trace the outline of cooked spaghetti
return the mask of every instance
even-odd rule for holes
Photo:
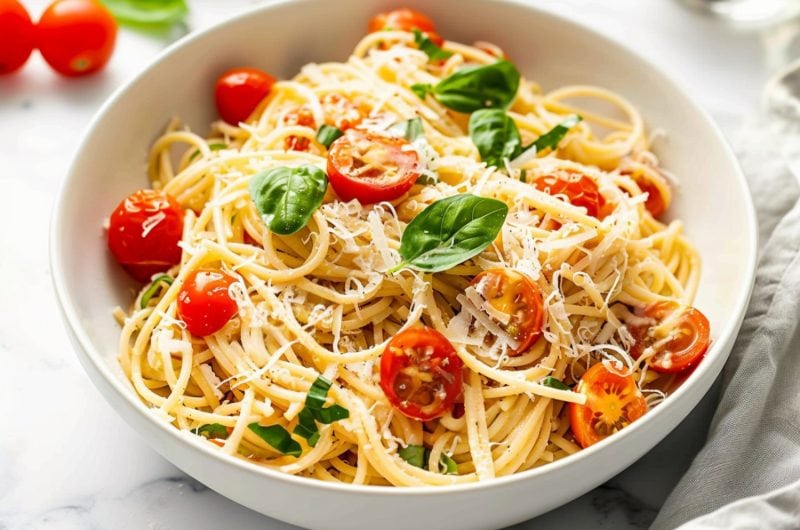
[[[490,165],[470,134],[470,113],[454,110],[434,87],[467,67],[496,64],[503,55],[493,44],[438,43],[430,27],[427,35],[394,29],[367,34],[345,63],[307,64],[293,80],[277,81],[246,120],[237,125],[216,121],[207,139],[180,127],[175,119],[151,149],[148,172],[154,190],[165,193],[181,208],[180,260],[142,289],[129,312],[118,309],[121,365],[140,398],[166,422],[225,453],[288,473],[346,483],[399,486],[460,484],[521,472],[563,458],[627,425],[666,397],[704,352],[681,365],[680,350],[696,339],[686,321],[698,284],[700,261],[677,219],[666,224],[656,219],[670,203],[670,183],[653,153],[638,110],[619,95],[595,86],[569,86],[545,93],[531,80],[521,79],[507,110],[523,145],[536,142],[572,116],[580,115],[553,146],[517,152]],[[276,168],[314,168],[331,174],[329,154],[337,144],[322,141],[322,129],[350,136],[359,132],[402,145],[400,153],[413,153],[415,182],[397,198],[373,202],[344,199],[330,188],[302,227],[287,236],[273,230],[252,192],[254,177]],[[497,200],[508,208],[499,232],[487,246],[462,262],[434,272],[401,255],[401,244],[410,222],[439,201],[465,194]],[[180,303],[192,303],[185,291],[197,270],[219,270],[214,279],[227,278],[220,292],[234,303],[229,314],[214,310],[222,328],[207,334],[193,331]],[[583,377],[594,367],[620,384],[601,396]],[[415,330],[436,330],[437,342],[422,346],[392,341]],[[434,356],[440,343],[456,352],[433,370],[411,366],[421,358]],[[397,126],[410,120],[422,129],[409,140]],[[603,114],[577,102],[598,101],[614,111]],[[163,220],[159,213],[142,227],[142,239]],[[388,366],[389,355],[401,356],[400,368]],[[393,368],[393,386],[381,381]]]

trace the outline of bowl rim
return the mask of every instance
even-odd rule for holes
[[[245,9],[236,15],[185,36],[161,51],[148,65],[119,87],[108,97],[91,119],[73,156],[66,174],[59,184],[49,229],[49,261],[54,291],[63,318],[80,348],[72,347],[84,363],[89,362],[123,400],[169,436],[211,458],[244,472],[301,486],[333,491],[389,496],[445,495],[479,489],[495,489],[520,481],[557,472],[564,467],[577,465],[621,440],[649,427],[657,418],[676,406],[683,397],[710,369],[711,363],[701,363],[688,379],[659,406],[623,430],[581,451],[542,466],[485,481],[439,486],[410,486],[392,487],[331,482],[289,474],[224,453],[201,440],[188,437],[185,432],[158,419],[112,371],[110,364],[94,345],[83,327],[67,288],[67,281],[60,263],[64,248],[58,234],[61,219],[65,214],[67,194],[80,156],[104,115],[124,97],[138,82],[163,61],[181,49],[205,38],[208,34],[224,30],[255,14],[291,4],[298,6],[315,0],[274,0]],[[747,233],[742,235],[750,250],[745,256],[747,285],[742,286],[733,308],[733,317],[726,322],[709,348],[707,357],[728,356],[721,351],[734,341],[743,320],[754,284],[757,259],[757,226],[755,210],[746,180],[734,152],[718,126],[686,89],[650,60],[622,42],[563,14],[547,10],[523,0],[481,0],[486,2],[507,4],[529,10],[538,17],[556,22],[611,47],[617,53],[627,54],[655,74],[666,87],[684,98],[687,108],[705,123],[735,171],[733,177],[739,195],[744,199]],[[110,399],[101,391],[105,400]],[[124,413],[121,417],[128,423]]]

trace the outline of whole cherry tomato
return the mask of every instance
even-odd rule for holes
[[[218,332],[238,311],[238,305],[230,295],[229,287],[237,281],[235,277],[219,269],[211,268],[202,268],[189,273],[184,282],[178,295],[177,308],[177,313],[179,317],[186,325],[189,332],[197,336],[206,336]]]
[[[35,28],[28,13],[22,4],[16,0],[0,0],[0,75],[16,71],[25,64],[35,46]]]
[[[368,28],[370,33],[386,30],[396,30],[410,32],[416,29],[427,35],[430,40],[438,46],[442,46],[444,40],[438,33],[435,25],[431,19],[425,15],[409,8],[401,8],[389,12],[381,13],[375,16],[370,20]]]
[[[246,120],[253,112],[261,101],[267,96],[275,82],[275,78],[263,71],[255,68],[240,67],[229,70],[219,77],[215,86],[215,100],[219,115],[226,122],[232,125],[236,125]]]

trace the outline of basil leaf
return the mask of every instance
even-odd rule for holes
[[[316,140],[327,148],[337,139],[342,136],[345,132],[335,127],[324,124],[317,130]]]
[[[540,384],[556,389],[561,390],[570,390],[570,387],[561,381],[551,376],[548,376],[541,380]]]
[[[229,146],[224,143],[213,143],[208,145],[208,147],[211,151],[215,151],[227,148]],[[189,158],[189,162],[193,161],[196,157],[200,155],[200,150],[196,148]]]
[[[304,407],[298,417],[298,424],[292,432],[307,439],[312,448],[319,440],[320,434],[315,421],[325,424],[329,424],[349,417],[349,411],[345,408],[335,404],[328,407],[324,407],[330,387],[332,382],[320,375],[312,384],[307,395]]]
[[[582,121],[582,117],[577,115],[571,115],[554,127],[549,131],[538,138],[528,146],[523,148],[517,156],[531,149],[535,149],[535,153],[539,153],[548,148],[552,149],[556,149],[561,141],[569,131],[573,127]]]
[[[327,189],[328,180],[325,172],[315,166],[304,165],[297,167],[277,167],[266,170],[252,177],[249,186],[249,192],[264,222],[274,234],[290,235],[304,227],[321,204]]]
[[[527,181],[527,170],[528,169],[524,168],[520,170],[520,181],[524,183],[528,182]]]
[[[119,22],[143,25],[164,25],[176,23],[184,19],[188,13],[188,8],[184,0],[101,0]]]
[[[291,438],[290,433],[281,425],[262,426],[255,422],[248,425],[248,428],[260,437],[268,444],[283,454],[297,457],[301,455],[302,449],[299,443]]]
[[[469,125],[469,134],[480,154],[481,158],[488,166],[503,167],[503,159],[515,159],[521,149],[521,138],[517,127],[513,119],[502,109],[481,109],[476,111],[470,116]]]
[[[200,436],[204,436],[206,438],[227,439],[229,435],[228,431],[226,427],[220,424],[216,423],[209,424],[203,425],[195,429],[194,433]]]
[[[424,128],[420,118],[416,117],[411,119],[399,122],[394,124],[388,128],[388,132],[401,136],[410,142],[412,142],[424,136]]]
[[[434,43],[424,34],[420,30],[415,28],[413,31],[415,43],[419,48],[422,51],[428,56],[430,60],[443,60],[449,58],[454,53],[444,50]]]
[[[175,280],[169,275],[165,274],[161,274],[155,278],[143,293],[140,302],[140,308],[143,309],[147,307],[150,301],[160,288],[162,283],[170,286]]]
[[[508,206],[500,201],[468,194],[461,194],[437,201],[427,207],[406,226],[401,239],[400,254],[404,261],[388,272],[394,272],[406,266],[410,266],[418,270],[428,272],[439,272],[448,269],[477,255],[493,242],[502,227],[508,212]]]
[[[483,108],[507,108],[515,98],[520,79],[520,74],[514,65],[506,60],[501,60],[489,65],[466,67],[455,72],[432,87],[424,85],[415,85],[411,87],[422,99],[429,91],[443,105],[454,110],[467,113],[476,111]]]
[[[430,457],[430,449],[424,447],[419,445],[408,445],[400,450],[398,454],[403,460],[416,467],[427,469],[427,462]],[[447,455],[442,453],[439,460],[440,472],[444,474],[457,474],[457,465],[455,461]]]
[[[433,91],[433,85],[429,84],[424,84],[418,83],[413,85],[409,88],[421,99],[425,99],[427,94]]]
[[[438,184],[439,180],[429,175],[420,175],[417,180],[415,184],[424,185],[433,185]]]

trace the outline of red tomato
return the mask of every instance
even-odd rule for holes
[[[117,25],[112,15],[98,0],[57,0],[48,7],[37,24],[39,50],[48,64],[59,73],[66,76],[81,76],[97,71],[105,66],[114,51],[117,31]]]
[[[22,4],[15,0],[0,0],[0,75],[14,72],[23,66],[29,57],[35,45],[35,29],[28,13]]]
[[[654,218],[660,217],[666,209],[665,201],[658,187],[650,181],[645,179],[637,179],[637,183],[643,192],[648,192],[648,197],[644,205]]]
[[[356,198],[363,204],[369,204],[397,199],[407,192],[419,177],[417,152],[407,148],[410,144],[405,139],[387,137],[361,130],[351,129],[331,145],[328,156],[327,171],[330,183],[337,195],[345,202]]]
[[[384,13],[379,13],[370,20],[368,28],[370,33],[386,30],[396,30],[410,32],[416,29],[426,34],[429,39],[436,45],[441,47],[445,40],[438,33],[435,25],[432,20],[425,15],[417,11],[407,8],[402,8]]]
[[[331,93],[322,98],[322,107],[325,114],[325,118],[326,124],[333,126],[343,131],[345,131],[356,126],[362,121],[364,116],[357,106],[351,101],[342,95],[335,93]]]
[[[181,238],[183,229],[183,211],[174,199],[164,192],[144,189],[135,192],[122,201],[112,213],[109,221],[108,236],[108,246],[114,256],[130,275],[140,281],[148,281],[153,274],[163,271],[180,262],[182,252],[178,244]]]
[[[462,362],[452,345],[442,334],[431,328],[420,327],[408,329],[393,337],[382,354],[381,361],[380,384],[391,404],[406,416],[424,421],[439,417],[452,408],[462,389]]]
[[[215,100],[219,115],[226,122],[232,125],[236,125],[246,120],[253,112],[261,101],[267,96],[275,82],[274,78],[265,72],[258,69],[242,67],[229,70],[218,78],[215,88]]]
[[[553,196],[565,196],[572,205],[585,208],[589,216],[597,217],[602,212],[605,205],[605,201],[593,179],[578,173],[568,172],[562,176],[555,176],[549,175],[537,178],[533,183],[536,188]]]
[[[177,313],[179,317],[186,325],[188,331],[197,336],[206,336],[218,332],[238,311],[238,305],[230,295],[229,290],[230,286],[237,281],[235,277],[219,269],[211,268],[201,268],[188,274],[178,295],[177,308]]]
[[[499,312],[510,315],[510,319],[507,324],[497,322],[512,337],[520,344],[510,355],[518,355],[529,349],[540,335],[544,317],[544,309],[542,295],[538,286],[522,273],[506,268],[494,268],[483,271],[474,278],[471,283],[486,300]]]
[[[632,375],[624,376],[607,368],[601,363],[597,363],[584,374],[575,390],[586,395],[586,402],[583,406],[575,403],[569,403],[569,414],[571,428],[577,442],[584,448],[588,447],[617,432],[644,415],[647,410],[647,404]]]
[[[304,106],[290,112],[285,115],[283,121],[285,125],[298,125],[316,129],[316,123],[312,111],[307,107]],[[307,151],[309,147],[310,141],[308,138],[291,135],[285,138],[285,150]]]
[[[650,346],[656,349],[655,353],[647,359],[648,365],[658,373],[678,373],[692,368],[698,364],[706,352],[710,343],[710,327],[708,319],[697,309],[690,307],[682,307],[674,302],[655,302],[638,312],[651,322],[628,327],[635,340],[630,352],[633,357],[638,359]]]

